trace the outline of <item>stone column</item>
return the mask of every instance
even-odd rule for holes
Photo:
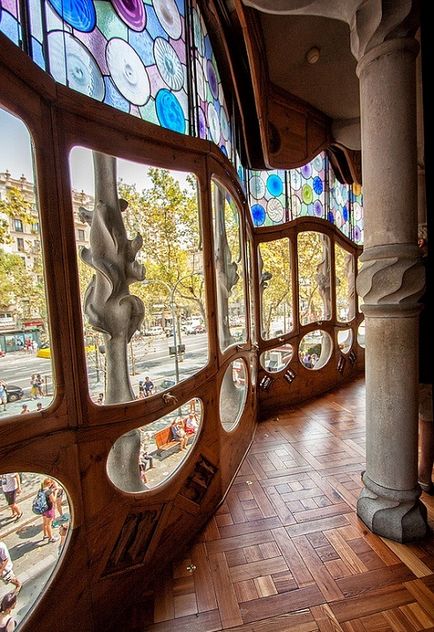
[[[367,15],[357,16],[351,39],[359,60],[357,70],[360,81],[363,179],[365,229],[365,248],[361,259],[363,265],[357,281],[357,288],[364,301],[362,308],[366,321],[366,378],[367,466],[363,478],[364,486],[357,503],[357,514],[373,532],[400,542],[407,542],[424,536],[427,532],[426,509],[419,500],[420,489],[417,483],[418,338],[419,299],[423,289],[423,270],[418,258],[417,237],[417,186],[415,61],[419,46],[412,36],[414,29],[408,28],[412,15],[412,2],[399,2],[401,25],[394,21],[390,30],[381,17],[370,34]],[[367,2],[364,9],[385,4]],[[403,4],[409,12],[403,16]]]

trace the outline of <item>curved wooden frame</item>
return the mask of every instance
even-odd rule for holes
[[[35,144],[36,172],[56,386],[55,400],[44,412],[6,419],[0,423],[0,453],[1,471],[37,471],[57,478],[66,488],[72,509],[72,530],[58,569],[23,627],[36,632],[56,628],[61,618],[64,631],[109,629],[148,587],[155,569],[179,555],[210,517],[226,493],[254,436],[258,409],[257,385],[253,377],[258,373],[258,346],[250,333],[245,344],[233,345],[221,353],[217,342],[216,289],[213,265],[210,184],[213,175],[227,188],[242,211],[243,256],[249,247],[255,314],[251,314],[251,282],[244,264],[247,323],[253,319],[259,332],[257,248],[258,241],[297,233],[301,226],[318,226],[317,220],[298,220],[290,226],[254,231],[245,197],[231,164],[211,142],[176,134],[101,104],[55,83],[8,40],[0,35],[0,104],[23,120],[29,128]],[[116,489],[106,473],[106,458],[114,441],[129,430],[149,424],[177,407],[178,403],[167,405],[159,395],[125,404],[97,407],[89,399],[86,375],[69,169],[69,153],[76,144],[130,160],[194,173],[198,180],[204,246],[209,328],[209,362],[204,368],[172,389],[181,404],[196,396],[203,401],[202,431],[184,464],[161,486],[143,493],[129,494]],[[227,434],[219,420],[219,389],[226,367],[239,357],[247,363],[249,376],[246,403],[236,428]],[[128,561],[125,546],[133,537],[140,556]],[[283,402],[260,394],[263,411]],[[335,236],[332,226],[321,224],[324,233]],[[259,353],[274,344],[260,342]],[[329,385],[340,381],[334,373]],[[307,389],[298,388],[299,399]],[[291,280],[296,288],[296,270]],[[330,382],[322,382],[320,391]]]

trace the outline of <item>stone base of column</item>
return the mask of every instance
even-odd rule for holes
[[[421,492],[419,487],[405,491],[383,488],[370,479],[365,473],[363,477],[365,487],[361,492],[357,504],[357,515],[373,533],[403,543],[414,541],[425,537],[429,532],[426,507],[420,502],[419,497]]]

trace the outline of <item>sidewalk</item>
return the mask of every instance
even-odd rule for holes
[[[17,499],[23,515],[18,521],[11,520],[10,511],[5,502],[2,493],[0,503],[0,539],[4,541],[8,548],[14,565],[14,572],[22,584],[14,614],[19,624],[25,616],[39,598],[43,591],[45,586],[56,566],[59,559],[58,554],[58,548],[59,542],[51,543],[42,540],[42,517],[33,514],[31,509],[32,501],[39,487],[41,475],[27,473],[23,474],[22,492]],[[12,583],[7,585],[0,581],[0,599],[8,592],[14,589]],[[57,535],[57,529],[53,529],[53,534]]]

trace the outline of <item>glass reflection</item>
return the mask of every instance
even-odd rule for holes
[[[220,348],[222,352],[232,344],[245,342],[247,337],[244,274],[243,265],[243,253],[240,223],[240,212],[232,197],[224,186],[213,180],[212,185],[214,244],[215,265],[217,285],[218,323],[218,328]]]
[[[109,458],[107,465],[108,475],[112,482],[123,491],[132,492],[140,492],[160,486],[180,468],[190,452],[199,435],[203,416],[202,401],[197,398],[193,398],[174,411],[147,425],[139,428],[140,446],[138,457],[131,458],[126,466],[136,478],[136,485],[132,487],[128,483],[124,485],[117,472],[112,469],[112,464]],[[115,441],[114,449],[121,445],[128,433]]]
[[[247,394],[247,368],[243,360],[239,359],[232,362],[228,367],[223,378],[220,394],[220,417],[222,425],[226,431],[231,431],[238,423],[245,405]]]
[[[283,370],[290,362],[293,356],[293,348],[290,344],[287,344],[268,350],[262,353],[260,357],[260,362],[262,367],[269,372],[277,372]]]
[[[300,323],[304,325],[317,321],[331,319],[331,292],[330,269],[330,241],[327,236],[317,232],[301,232],[298,236],[298,244],[297,248],[298,256],[299,293],[300,309]]]
[[[310,370],[318,370],[327,364],[331,356],[333,348],[333,343],[329,334],[322,330],[314,330],[305,335],[300,342],[299,347],[299,358],[304,367]]]
[[[289,241],[288,237],[278,240],[261,243],[258,248],[261,308],[261,332],[264,339],[274,338],[290,332],[293,326],[292,311],[292,298]]]

